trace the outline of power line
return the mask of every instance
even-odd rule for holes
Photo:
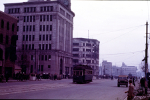
[[[143,52],[144,50],[140,51],[130,52],[122,53],[110,54],[100,54],[103,55],[118,55],[123,54],[132,53]]]

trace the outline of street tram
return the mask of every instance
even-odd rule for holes
[[[84,65],[77,65],[73,67],[73,82],[76,83],[74,82],[79,83],[87,83],[92,82],[93,74],[93,70],[90,66]]]

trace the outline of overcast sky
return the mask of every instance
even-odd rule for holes
[[[87,38],[96,39],[101,42],[100,43],[100,64],[101,64],[103,60],[107,60],[108,62],[112,62],[112,64],[120,67],[123,61],[127,66],[136,66],[138,67],[145,55],[145,47],[146,37],[145,39],[146,33],[146,21],[150,22],[150,2],[148,1],[112,1],[86,0],[71,0],[71,8],[74,13],[75,13],[74,22],[73,37],[78,38]],[[3,4],[6,3],[26,2],[28,0],[1,0],[0,3],[0,10],[4,12],[4,8]],[[150,30],[150,25],[148,27]]]

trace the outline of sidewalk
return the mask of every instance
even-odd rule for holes
[[[147,93],[147,97],[145,94],[141,96],[136,96],[137,92],[137,91],[140,87],[140,80],[136,80],[138,81],[135,81],[135,88],[134,86],[135,95],[133,100],[149,100],[150,96],[150,89],[148,87]],[[127,96],[126,98],[123,100],[127,100]],[[145,89],[144,90],[145,92]]]

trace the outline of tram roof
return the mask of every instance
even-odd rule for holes
[[[72,68],[75,70],[81,70],[86,69],[93,70],[90,66],[86,65],[77,65]]]

